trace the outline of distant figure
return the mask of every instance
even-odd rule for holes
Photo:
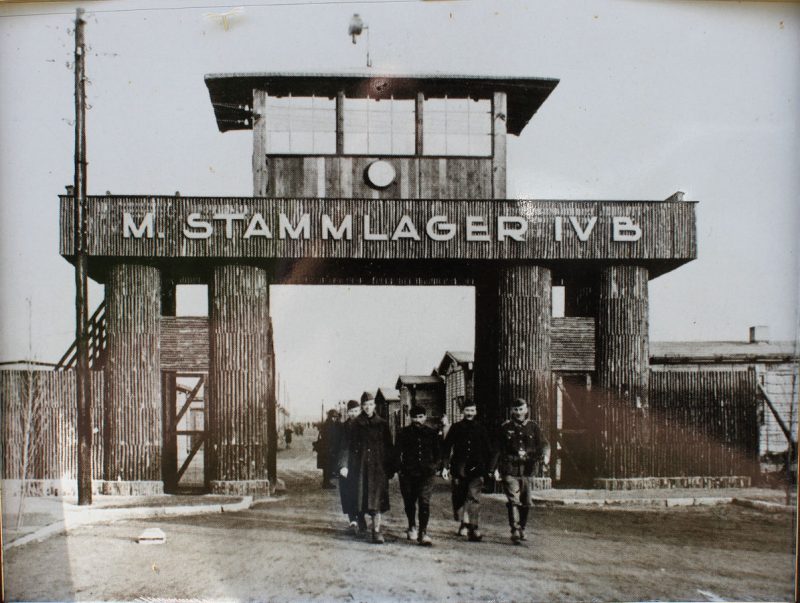
[[[446,479],[452,477],[452,500],[454,519],[460,522],[458,536],[468,536],[469,541],[480,542],[483,537],[479,530],[480,510],[480,495],[484,481],[484,476],[488,475],[492,456],[491,445],[488,433],[484,426],[476,420],[477,410],[475,401],[467,400],[462,408],[463,418],[451,426],[444,441],[443,459],[450,462],[450,469],[444,468],[441,475]]]
[[[290,449],[292,438],[293,431],[291,427],[287,426],[284,431],[284,435],[286,447],[287,450]]]
[[[356,474],[355,470],[348,472],[349,477],[339,476],[339,488],[342,510],[348,517],[350,529],[354,535],[358,535],[359,530],[357,500],[358,502],[358,484],[354,477]],[[352,428],[355,420],[361,413],[360,403],[355,400],[350,400],[347,405],[347,420],[340,426],[341,430],[340,448],[337,450],[337,454],[342,452],[342,445],[349,440],[349,432]],[[334,459],[338,463],[338,459]]]
[[[346,439],[343,443],[339,461],[340,476],[355,480],[356,506],[358,517],[358,526],[360,531],[367,530],[366,515],[370,515],[373,519],[372,532],[372,543],[382,544],[386,541],[381,531],[381,514],[389,510],[388,480],[394,475],[393,462],[393,445],[388,423],[375,413],[375,399],[365,399],[361,405],[362,412],[353,422],[352,428],[345,431]]]
[[[341,425],[339,422],[339,414],[337,410],[333,409],[328,411],[326,420],[320,427],[318,439],[314,444],[314,448],[317,453],[317,467],[323,470],[321,487],[324,489],[334,489],[337,487],[330,482],[336,471],[338,463],[338,457],[341,434]]]

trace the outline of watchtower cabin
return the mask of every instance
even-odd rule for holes
[[[264,73],[211,75],[205,78],[219,131],[253,130],[253,197],[99,196],[88,197],[89,276],[105,286],[105,300],[94,319],[96,375],[101,375],[95,415],[98,480],[141,490],[177,489],[193,460],[178,454],[177,438],[189,437],[188,452],[203,458],[203,487],[214,492],[266,492],[275,476],[275,370],[269,306],[271,284],[472,286],[475,292],[474,396],[483,420],[493,424],[504,418],[507,401],[524,397],[554,444],[553,476],[569,483],[680,474],[679,458],[667,458],[660,448],[670,435],[652,428],[648,325],[648,282],[696,258],[695,205],[678,195],[658,201],[508,200],[506,192],[507,137],[524,135],[525,127],[559,82],[552,79],[508,77]],[[208,317],[175,317],[176,288],[188,283],[208,286]],[[73,196],[61,196],[61,255],[74,260]],[[740,473],[759,447],[748,440],[736,463],[713,465],[719,474]],[[564,317],[553,317],[553,287],[563,287]],[[73,470],[55,464],[42,470],[44,479]],[[725,440],[729,450],[742,442]]]

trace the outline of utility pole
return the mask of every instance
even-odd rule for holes
[[[85,96],[85,57],[83,8],[76,11],[75,30],[75,151],[74,192],[74,219],[76,306],[76,378],[78,457],[78,505],[92,505],[92,443],[91,388],[88,352],[88,317],[87,296],[88,292],[87,223],[87,172],[85,118],[86,107]]]

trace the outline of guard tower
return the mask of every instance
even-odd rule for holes
[[[520,396],[530,401],[534,414],[549,431],[558,421],[553,373],[587,374],[609,405],[648,406],[648,281],[696,257],[694,205],[676,198],[656,202],[507,200],[506,195],[506,137],[520,133],[557,84],[557,80],[536,78],[265,73],[209,75],[206,82],[220,131],[253,129],[253,198],[90,196],[90,275],[106,284],[105,479],[169,481],[169,420],[160,417],[171,371],[185,370],[181,362],[209,375],[206,396],[207,484],[217,492],[259,490],[270,476],[270,449],[274,450],[274,366],[269,329],[269,284],[469,285],[476,288],[475,396],[486,421],[501,419],[506,401]],[[624,451],[636,424],[603,431],[595,475],[613,477],[635,476],[647,471]],[[208,283],[210,316],[204,326],[181,324],[173,318],[175,283]],[[72,258],[72,197],[62,197],[62,255]],[[553,283],[565,287],[566,317],[552,318]],[[208,341],[207,354],[188,351],[176,340]],[[621,421],[618,414],[606,413],[598,421]]]

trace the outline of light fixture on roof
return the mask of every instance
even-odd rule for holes
[[[348,28],[348,35],[351,36],[353,45],[357,43],[357,37],[366,30],[366,67],[372,67],[370,56],[370,49],[369,26],[365,23],[358,13],[355,13],[351,18]]]

